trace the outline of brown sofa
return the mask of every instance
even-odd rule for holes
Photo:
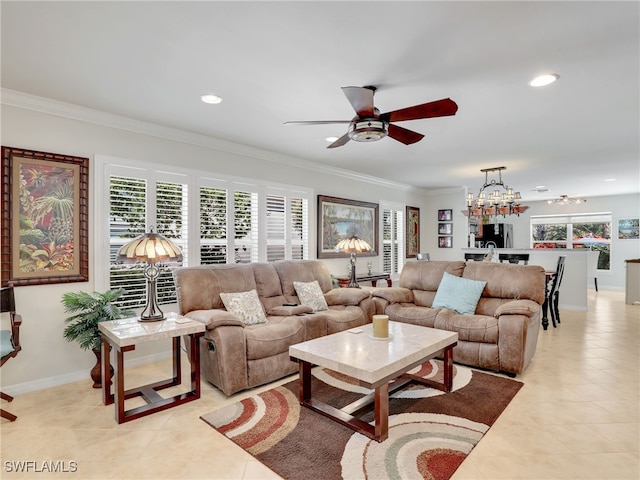
[[[313,260],[187,267],[175,270],[175,279],[180,314],[202,322],[208,327],[201,341],[201,368],[203,377],[228,395],[249,388],[270,382],[295,372],[298,365],[289,359],[289,345],[370,323],[375,306],[368,290],[348,288],[333,288],[329,270],[321,261]],[[237,317],[226,310],[219,293],[245,292],[256,289],[260,301],[266,313],[267,323],[246,325]],[[329,309],[312,313],[300,313],[305,308],[282,305],[286,303],[300,303],[292,282],[309,282],[318,281]]]
[[[541,320],[541,305],[544,300],[545,278],[544,270],[541,266],[503,264],[482,262],[444,261],[421,261],[408,263],[403,268],[398,287],[386,288],[377,288],[372,291],[377,314],[387,314],[390,320],[420,325],[458,332],[459,338],[453,354],[454,362],[515,375],[521,373],[527,367],[535,352]],[[446,308],[431,308],[444,272],[460,277],[487,282],[473,315],[463,315]]]

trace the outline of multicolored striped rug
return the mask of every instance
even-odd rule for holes
[[[390,400],[389,438],[380,444],[300,405],[297,398],[298,380],[293,381],[202,416],[203,420],[225,435],[281,476],[287,480],[321,478],[326,479],[425,479],[444,480],[450,478],[458,467],[495,421],[523,385],[518,381],[472,370],[461,366],[455,366],[453,391],[447,394],[437,390],[415,385],[394,394]],[[371,392],[347,377],[328,370],[315,368],[312,386],[313,397],[340,408]],[[414,370],[424,377],[442,381],[442,362],[432,359]],[[372,407],[360,418],[373,422]]]

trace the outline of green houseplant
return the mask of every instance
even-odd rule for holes
[[[93,351],[98,361],[91,371],[91,377],[94,382],[93,388],[101,388],[101,374],[100,370],[101,350],[101,338],[98,327],[98,323],[128,317],[133,315],[132,311],[121,308],[114,304],[124,293],[123,288],[104,292],[68,292],[62,295],[62,303],[65,308],[65,312],[72,315],[65,319],[66,326],[63,333],[65,339],[78,342],[81,349]]]

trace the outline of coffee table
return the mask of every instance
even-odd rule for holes
[[[291,359],[298,362],[300,375],[299,398],[301,404],[379,442],[384,441],[388,436],[389,395],[414,381],[449,393],[452,389],[453,377],[453,348],[457,343],[458,333],[397,322],[389,322],[390,340],[374,339],[372,324],[311,340],[290,346],[289,351]],[[311,369],[314,364],[349,376],[359,381],[360,385],[371,388],[374,392],[341,409],[336,408],[311,397]],[[439,383],[406,372],[441,353],[444,357],[444,383]],[[373,402],[375,419],[374,426],[352,415]]]

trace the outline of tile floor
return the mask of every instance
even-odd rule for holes
[[[454,475],[454,480],[485,479],[640,479],[640,374],[640,307],[624,305],[624,292],[589,290],[589,312],[561,311],[562,324],[559,328],[540,333],[537,351],[531,365],[519,378],[525,385],[498,420]],[[280,478],[200,420],[200,415],[255,391],[247,392],[228,398],[204,381],[202,399],[121,425],[115,423],[113,406],[102,406],[99,390],[92,389],[88,380],[17,396],[7,408],[20,417],[14,423],[1,420],[0,438],[1,478],[152,479],[265,479]],[[169,367],[169,361],[127,370],[127,382],[133,385],[166,378]],[[32,463],[30,472],[15,472],[19,461],[33,461],[41,471],[47,462],[58,468],[77,472],[37,473]]]

